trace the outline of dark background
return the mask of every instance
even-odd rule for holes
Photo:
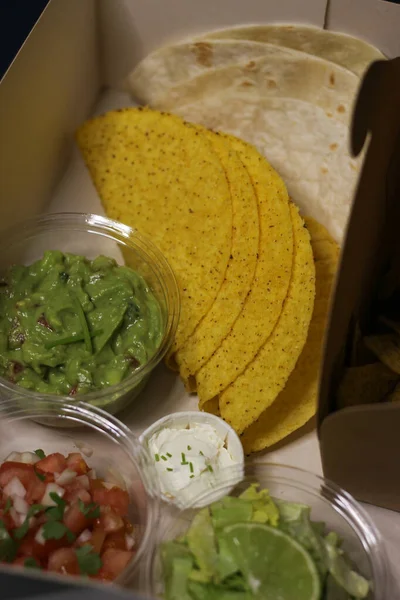
[[[46,6],[49,0],[0,0],[0,78],[3,76],[26,38]]]

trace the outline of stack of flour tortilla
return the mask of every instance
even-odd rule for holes
[[[262,25],[217,31],[192,40],[158,49],[143,60],[129,76],[126,83],[135,100],[154,108],[169,111],[214,130],[231,133],[252,144],[264,155],[285,181],[289,194],[304,213],[318,219],[338,242],[342,240],[360,167],[360,160],[352,159],[349,153],[348,131],[353,105],[362,75],[372,61],[385,58],[381,52],[366,42],[344,34],[306,26],[284,25]]]

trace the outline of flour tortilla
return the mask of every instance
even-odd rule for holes
[[[284,387],[304,347],[313,310],[315,291],[315,270],[309,234],[295,206],[290,204],[293,227],[294,245],[293,268],[288,293],[279,319],[273,331],[244,372],[227,388],[219,396],[219,408],[223,419],[227,422],[240,434],[260,417],[263,412],[272,404]]]
[[[363,40],[345,34],[308,26],[290,25],[260,25],[258,26],[242,27],[227,29],[206,34],[198,39],[205,41],[220,39],[248,40],[273,44],[290,48],[317,56],[337,64],[348,69],[360,77],[372,61],[385,59],[384,55],[376,48]]]
[[[346,126],[330,117],[318,106],[289,98],[270,98],[254,101],[244,101],[228,93],[206,99],[190,105],[179,107],[175,112],[189,121],[196,122],[213,129],[231,133],[254,145],[267,159],[285,181],[290,196],[300,208],[303,214],[311,216],[327,228],[339,244],[343,238],[360,167],[361,157],[355,160],[350,157],[348,146],[348,130]]]
[[[151,106],[164,110],[176,111],[180,106],[206,100],[211,96],[219,96],[223,94],[242,99],[243,103],[268,98],[290,98],[311,103],[326,111],[327,115],[348,125],[359,84],[359,80],[356,75],[336,65],[320,59],[300,54],[295,56],[281,57],[274,56],[261,58],[251,62],[251,66],[242,64],[213,70],[169,89],[167,94],[159,97]]]
[[[138,101],[144,104],[154,105],[175,86],[185,83],[194,78],[211,71],[232,65],[241,65],[250,67],[255,59],[277,57],[281,59],[296,56],[306,58],[306,54],[281,46],[244,40],[215,40],[213,41],[202,41],[179,44],[160,48],[144,58],[128,77],[125,83],[125,88]]]

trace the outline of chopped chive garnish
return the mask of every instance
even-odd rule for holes
[[[204,456],[204,454],[200,449],[199,454],[202,456]]]
[[[155,454],[155,458],[156,462],[159,462],[160,458],[159,454]]]
[[[191,450],[191,446],[189,444],[187,447],[188,452],[189,451]]]
[[[182,451],[181,455],[182,461],[181,463],[182,465],[187,464],[185,455]]]
[[[213,469],[211,465],[209,464],[207,467],[207,469],[211,472],[213,472]]]
[[[173,468],[168,468],[165,470],[172,472],[173,470]]]
[[[167,460],[166,456],[162,455],[161,454],[161,459],[165,461],[167,461]]]
[[[192,473],[194,472],[194,468],[192,462],[189,463],[190,472]]]
[[[190,475],[190,479],[195,477],[194,476],[194,475]]]
[[[83,335],[86,347],[86,348],[91,355],[93,352],[93,347],[87,320],[85,313],[79,298],[76,295],[74,298],[74,304],[76,308],[82,330]]]
[[[166,455],[170,458],[173,456],[169,453],[166,453]]]

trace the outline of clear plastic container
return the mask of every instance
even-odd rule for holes
[[[160,345],[148,362],[140,366],[129,376],[120,383],[105,389],[80,395],[76,398],[115,414],[130,404],[143,388],[151,372],[166,354],[174,337],[179,317],[179,294],[175,278],[167,261],[154,245],[130,227],[98,215],[73,213],[65,213],[40,216],[25,222],[3,233],[0,239],[0,273],[15,264],[29,264],[41,258],[46,250],[55,250],[82,255],[92,259],[102,254],[113,258],[120,264],[124,264],[122,250],[129,265],[144,278],[160,305],[163,322],[163,335]],[[42,394],[25,389],[0,377],[0,398],[14,398],[23,406],[28,402],[46,398],[51,400],[61,397],[48,394]],[[67,396],[64,401],[71,402],[72,398]]]
[[[246,465],[243,480],[230,491],[228,481],[224,480],[223,487],[229,495],[237,496],[252,483],[259,483],[262,488],[267,488],[273,498],[305,504],[311,507],[311,517],[313,521],[324,521],[327,531],[334,531],[344,540],[343,547],[360,573],[372,582],[373,592],[368,596],[368,600],[388,600],[388,577],[387,556],[379,533],[366,511],[347,493],[334,484],[309,472],[294,467],[249,461]],[[163,517],[157,540],[152,553],[148,555],[147,564],[143,567],[142,584],[147,593],[154,598],[161,598],[163,590],[162,571],[158,551],[159,545],[162,541],[174,539],[185,532],[197,511],[191,508],[183,512],[172,508]],[[195,501],[205,503],[206,496]],[[210,498],[211,504],[215,493],[215,489]]]
[[[126,426],[107,413],[81,402],[70,404],[59,401],[43,403],[43,407],[35,403],[28,409],[13,406],[12,401],[7,401],[1,405],[0,416],[0,462],[4,461],[11,452],[33,451],[39,448],[47,454],[59,452],[65,455],[72,452],[82,452],[89,466],[95,469],[97,476],[124,487],[130,495],[129,517],[134,526],[135,547],[136,554],[125,570],[114,582],[118,584],[131,587],[136,582],[141,565],[145,560],[146,555],[154,545],[153,537],[159,521],[158,483],[153,463],[145,449]],[[37,420],[54,419],[55,415],[58,419],[79,427],[71,431],[54,429],[38,424]]]

